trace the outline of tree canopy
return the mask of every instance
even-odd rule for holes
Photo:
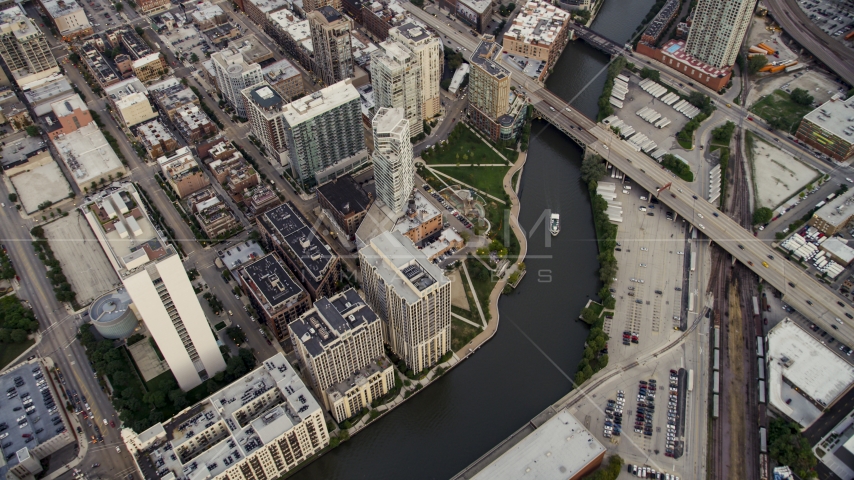
[[[808,441],[802,434],[798,425],[783,419],[771,419],[768,432],[769,455],[782,465],[788,465],[798,477],[806,479],[815,478],[817,475],[814,469],[817,464],[817,460]]]
[[[812,104],[814,100],[814,97],[808,93],[805,89],[795,88],[790,95],[791,100],[800,105],[808,106]]]
[[[770,208],[764,207],[760,207],[754,211],[753,216],[753,225],[768,223],[773,217],[773,212]]]
[[[34,331],[38,328],[38,324],[31,309],[27,308],[16,296],[13,295],[0,298],[0,343],[21,343],[27,340],[27,334]]]
[[[755,55],[750,57],[748,61],[748,73],[752,75],[758,73],[760,69],[766,65],[768,61],[765,55]]]

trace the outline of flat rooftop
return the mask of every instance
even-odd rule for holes
[[[372,202],[366,193],[351,176],[346,175],[317,187],[317,192],[321,195],[338,211],[345,214],[351,212],[361,212],[366,210]]]
[[[243,458],[277,439],[321,408],[294,369],[280,353],[264,361],[262,365],[213,395],[164,422],[155,425],[137,437],[140,442],[147,443],[164,436],[166,442],[150,453],[152,463],[163,462],[157,469],[162,479],[171,473],[176,477],[198,479],[215,477]]]
[[[304,275],[315,283],[319,283],[332,263],[337,257],[326,243],[308,223],[296,209],[289,203],[284,203],[257,217],[270,229],[277,233],[280,239],[285,242],[296,257],[295,262],[300,265]]]
[[[83,8],[74,0],[43,0],[41,3],[44,8],[53,19],[70,14]]]
[[[75,182],[82,188],[89,186],[90,182],[98,179],[114,171],[123,171],[123,165],[97,125],[93,122],[75,131],[58,136],[53,142],[60,155],[73,174]]]
[[[521,441],[482,470],[473,478],[479,480],[554,479],[563,479],[572,478],[593,461],[604,454],[606,449],[578,420],[567,411],[563,410],[527,436]]]
[[[263,68],[262,73],[267,81],[274,84],[289,78],[301,75],[299,70],[287,59],[284,58]]]
[[[282,112],[289,126],[294,126],[325,113],[344,104],[354,100],[358,101],[360,97],[358,92],[352,84],[352,79],[349,78],[310,94],[284,106]]]
[[[846,262],[846,265],[854,260],[854,249],[850,246],[838,238],[834,237],[829,238],[820,245],[820,249],[825,251]]]
[[[299,318],[290,323],[289,327],[294,333],[293,342],[298,341],[304,345],[309,354],[315,357],[322,355],[325,350],[343,336],[347,336],[352,330],[377,321],[378,317],[357,293],[351,288],[330,298],[322,297],[315,302],[314,307]]]
[[[367,264],[361,268],[373,267],[383,279],[387,286],[391,286],[396,292],[410,304],[416,303],[421,297],[420,292],[450,282],[440,268],[429,261],[426,255],[414,245],[412,241],[395,230],[394,232],[384,232],[371,239],[368,245],[360,250],[360,257],[364,258]]]
[[[835,350],[822,344],[792,320],[786,318],[767,333],[768,345],[767,357],[769,364],[768,371],[769,383],[773,384],[781,376],[793,384],[804,394],[823,406],[829,406],[854,383],[854,367],[837,355]],[[779,393],[772,391],[769,396],[772,404],[777,408],[776,401],[783,403]],[[784,403],[781,411],[786,411]]]
[[[60,96],[72,91],[72,87],[67,78],[63,74],[56,73],[46,78],[27,84],[25,89],[23,89],[23,93],[27,101],[34,109],[37,116],[42,116],[50,111],[48,103]]]
[[[125,184],[120,188],[111,188],[99,193],[88,203],[81,207],[90,225],[104,248],[113,267],[122,277],[134,270],[152,261],[158,260],[174,253],[173,249],[161,237],[143,210],[141,198],[132,184]]]
[[[492,4],[492,0],[459,0],[464,6],[468,7],[475,12],[479,14],[484,14],[489,8]]]
[[[284,101],[280,95],[270,85],[263,81],[261,84],[250,87],[243,91],[252,101],[257,106],[266,111],[277,110],[284,104]]]
[[[522,42],[545,46],[550,46],[556,41],[562,29],[564,29],[569,20],[569,13],[557,7],[546,2],[530,1],[523,6],[521,12],[517,15],[509,29],[504,34],[504,38],[512,38]]]
[[[430,33],[423,27],[411,22],[409,22],[397,27],[401,34],[407,38],[415,42],[419,42],[423,40],[431,37]]]
[[[510,75],[510,72],[495,61],[496,56],[500,54],[502,50],[501,45],[490,40],[482,39],[470,57],[471,63],[479,66],[491,75],[499,79],[502,79]]]
[[[104,92],[114,101],[118,100],[134,93],[147,93],[148,91],[142,82],[136,77],[132,77],[104,88]]]
[[[256,259],[264,256],[264,251],[260,244],[253,240],[248,240],[244,242],[222,251],[220,257],[226,267],[230,270],[234,270],[245,264],[249,264]]]
[[[271,314],[281,306],[291,304],[298,301],[305,290],[301,285],[294,280],[290,271],[276,253],[270,253],[239,269],[237,273],[249,287],[263,308]]]
[[[819,218],[830,225],[837,227],[841,224],[847,223],[854,213],[854,188],[836,197],[828,202],[812,215]]]
[[[394,230],[404,234],[409,231],[443,214],[435,206],[424,197],[418,189],[416,189],[412,198],[414,199],[414,212],[405,212],[395,223]]]
[[[51,108],[56,117],[62,117],[73,114],[74,110],[89,111],[88,107],[79,94],[75,93],[51,103]]]
[[[804,116],[804,120],[808,121],[828,132],[850,143],[854,143],[854,96],[846,100],[840,99],[832,99]]]
[[[89,308],[90,317],[93,322],[106,323],[114,321],[123,316],[133,302],[129,294],[125,288],[122,287],[101,297],[94,301]]]
[[[685,40],[670,40],[661,47],[662,53],[687,66],[689,66],[696,70],[701,71],[709,76],[717,78],[722,77],[729,73],[731,69],[720,69],[707,64],[693,57],[685,51]]]
[[[31,157],[39,153],[48,149],[48,145],[40,136],[34,137],[28,135],[27,132],[22,130],[4,138],[5,145],[0,150],[2,153],[2,165],[3,169],[7,169],[11,167],[25,162]]]

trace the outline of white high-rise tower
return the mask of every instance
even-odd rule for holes
[[[699,0],[694,14],[693,21],[686,44],[686,51],[696,59],[716,68],[722,68],[734,65],[740,46],[747,31],[756,2],[756,0]]]
[[[400,108],[381,108],[375,115],[372,122],[373,128],[374,150],[373,157],[377,199],[381,200],[396,214],[403,213],[414,185],[414,162],[412,145],[410,139],[410,123],[405,117],[405,111]]]

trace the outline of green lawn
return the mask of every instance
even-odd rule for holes
[[[0,369],[5,367],[20,355],[34,344],[34,340],[28,338],[25,342],[17,344],[4,344],[2,348],[0,348]]]
[[[451,342],[451,349],[456,352],[466,346],[477,334],[482,330],[455,318],[452,318]]]
[[[814,109],[811,107],[798,104],[792,101],[789,94],[781,90],[775,90],[772,94],[765,97],[751,106],[749,110],[757,114],[767,121],[775,128],[786,131],[790,133],[795,133],[802,117]]]
[[[481,307],[488,322],[490,316],[489,311],[489,298],[492,291],[495,286],[493,279],[492,273],[477,260],[473,259],[466,259],[466,264],[476,295],[480,302]],[[476,308],[473,304],[472,314],[476,313]]]
[[[422,154],[422,159],[429,165],[438,164],[479,163],[486,164],[507,163],[490,146],[482,140],[464,124],[459,124],[464,126],[459,127],[460,134],[458,138],[443,145],[437,145],[425,159]],[[468,161],[463,157],[467,155]]]
[[[503,179],[510,167],[432,167],[437,171],[450,176],[477,189],[487,193],[497,198],[503,198]],[[446,177],[446,182],[451,183]]]

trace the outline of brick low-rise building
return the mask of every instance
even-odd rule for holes
[[[177,194],[179,198],[185,198],[209,186],[210,182],[188,147],[182,147],[175,152],[175,154],[169,157],[163,156],[157,159],[162,174]]]
[[[203,139],[214,135],[219,131],[217,127],[199,106],[191,103],[181,106],[175,110],[174,123],[177,129],[186,140],[191,143],[196,143]]]
[[[263,322],[273,333],[278,341],[284,341],[288,335],[288,324],[311,308],[311,301],[307,292],[295,279],[291,271],[276,253],[270,253],[238,269],[236,275],[242,289],[261,318]]]
[[[321,208],[330,215],[341,230],[349,237],[353,237],[371,205],[373,200],[357,183],[352,177],[348,175],[326,183],[317,188],[316,193]]]
[[[269,250],[274,249],[283,257],[300,282],[310,294],[313,300],[334,294],[336,284],[340,278],[340,259],[294,207],[288,202],[266,212],[257,218],[258,228]]]
[[[172,136],[170,132],[160,121],[155,119],[140,125],[136,128],[136,135],[139,140],[151,158],[157,158],[175,151],[178,147],[177,140]]]
[[[210,188],[198,192],[194,195],[198,201],[192,205],[192,209],[195,213],[195,217],[207,238],[212,240],[225,238],[232,232],[240,227],[240,223],[226,203]]]
[[[690,56],[684,50],[685,40],[671,40],[664,44],[660,49],[643,42],[638,43],[636,52],[654,59],[659,62],[716,91],[722,90],[731,79],[732,71],[730,67],[720,69],[706,64]]]

